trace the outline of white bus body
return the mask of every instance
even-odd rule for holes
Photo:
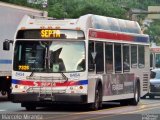
[[[52,103],[72,103],[91,104],[91,108],[95,110],[101,107],[103,101],[119,101],[123,104],[130,104],[137,105],[140,97],[144,96],[148,92],[149,68],[149,40],[147,35],[142,34],[139,26],[137,22],[101,16],[89,14],[82,16],[78,19],[51,20],[47,19],[33,19],[29,16],[25,16],[18,27],[13,46],[14,48],[13,68],[12,75],[12,101],[22,103],[22,106],[29,110],[34,109],[42,102],[48,101]],[[63,60],[63,66],[61,69],[62,63]],[[61,61],[61,63],[57,62]]]

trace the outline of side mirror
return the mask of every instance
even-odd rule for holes
[[[3,50],[9,51],[10,49],[10,43],[14,43],[12,42],[14,41],[6,39],[3,43]]]

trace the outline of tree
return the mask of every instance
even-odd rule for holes
[[[154,20],[154,22],[152,22],[148,28],[145,32],[145,33],[150,35],[151,36],[150,39],[151,41],[157,43],[155,44],[160,45],[160,20]]]

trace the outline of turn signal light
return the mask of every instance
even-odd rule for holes
[[[15,88],[18,88],[18,85],[15,85]]]
[[[83,89],[83,86],[80,86],[79,89]]]

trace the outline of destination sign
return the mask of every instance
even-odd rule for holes
[[[61,38],[61,34],[60,30],[41,30],[41,32],[40,33],[42,38]]]
[[[84,32],[80,30],[68,30],[52,29],[29,29],[27,30],[19,30],[16,37],[18,39],[78,39],[83,40],[85,39]]]

